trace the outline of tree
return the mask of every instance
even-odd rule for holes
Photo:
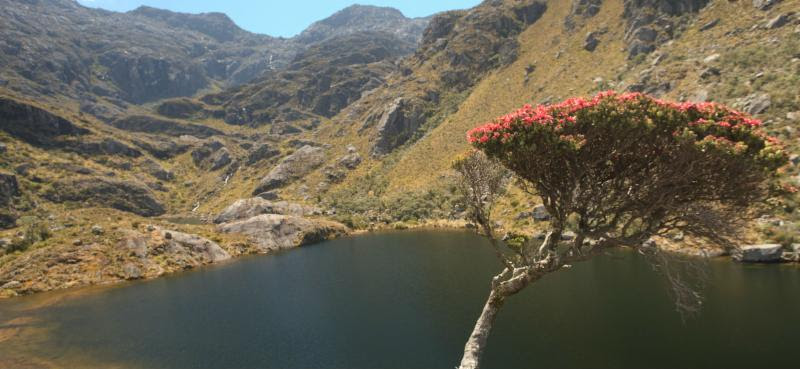
[[[759,130],[760,122],[732,109],[713,103],[672,103],[636,93],[626,94],[603,92],[591,99],[573,98],[554,105],[533,107],[529,105],[468,132],[467,139],[478,150],[455,163],[454,167],[461,175],[461,191],[469,206],[471,218],[488,238],[505,268],[492,280],[489,296],[465,348],[460,368],[477,368],[496,315],[506,300],[545,275],[562,269],[566,265],[585,260],[611,248],[625,246],[637,249],[667,267],[666,260],[648,240],[652,237],[679,230],[686,234],[728,247],[732,244],[739,228],[736,221],[744,218],[750,205],[769,197],[769,180],[787,160],[779,143]],[[528,195],[540,197],[552,220],[544,241],[528,240],[519,248],[506,247],[497,240],[491,219],[493,204],[503,187],[504,170],[511,171]],[[693,296],[688,283],[667,270],[678,303],[688,307]],[[565,246],[560,240],[569,222],[577,236]]]

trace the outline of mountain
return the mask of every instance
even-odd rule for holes
[[[406,17],[398,10],[393,8],[359,5],[354,5],[340,11],[325,19],[314,23],[295,38],[299,43],[308,44],[319,42],[329,38],[339,37],[360,32],[368,32],[389,33],[406,42],[412,44],[418,43],[421,35],[428,23],[429,18],[420,18],[410,19]]]
[[[250,33],[239,28],[225,15],[220,13],[186,14],[146,7],[142,7],[126,13],[117,13],[83,7],[72,0],[33,1],[29,0],[1,0],[0,15],[4,20],[0,26],[0,86],[6,86],[16,94],[41,99],[77,102],[83,112],[108,120],[123,113],[129,106],[152,102],[166,98],[192,96],[198,93],[242,84],[287,67],[297,54],[328,37],[341,37],[364,31],[389,33],[402,40],[405,45],[412,45],[421,33],[426,21],[422,19],[408,19],[396,10],[362,6],[352,7],[314,25],[301,35],[291,39],[277,38]],[[354,17],[361,17],[363,23],[353,22]],[[322,31],[327,37],[317,36]]]
[[[467,130],[527,103],[546,103],[605,90],[639,91],[674,100],[713,100],[738,107],[765,121],[766,130],[784,139],[790,151],[797,152],[800,98],[796,92],[800,74],[800,0],[766,1],[689,0],[490,0],[470,9],[445,12],[426,19],[408,19],[392,9],[354,6],[319,22],[291,40],[246,33],[221,14],[185,15],[145,7],[122,14],[83,8],[70,1],[0,0],[4,21],[0,25],[0,209],[0,286],[13,282],[1,295],[23,294],[69,286],[151,277],[209,262],[208,249],[166,240],[166,233],[195,234],[213,242],[230,256],[271,250],[261,246],[266,238],[285,247],[341,233],[334,220],[354,229],[400,228],[428,222],[463,220],[463,208],[454,190],[451,160],[470,150],[464,137]],[[800,218],[796,194],[776,195],[772,209],[750,232],[750,241],[773,241],[796,233]],[[524,213],[537,204],[512,185],[497,210],[506,231],[529,230],[543,226]],[[796,184],[799,177],[797,161],[783,169],[781,184]]]

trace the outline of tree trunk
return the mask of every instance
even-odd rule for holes
[[[474,327],[472,334],[466,344],[463,356],[460,364],[459,369],[475,369],[479,368],[481,358],[497,314],[504,303],[504,298],[495,291],[493,289],[490,293],[482,312]]]

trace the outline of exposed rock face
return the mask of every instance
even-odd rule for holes
[[[72,180],[65,180],[54,184],[53,188],[45,194],[45,198],[58,203],[67,202],[80,202],[85,205],[103,207],[109,207],[143,216],[155,216],[164,214],[165,210],[148,188],[138,183],[95,177]]]
[[[186,98],[181,98],[179,99],[174,99],[165,101],[159,104],[156,110],[160,115],[171,118],[182,119],[190,118],[204,111],[203,104]]]
[[[267,252],[291,248],[322,241],[346,234],[348,230],[342,225],[334,222],[318,221],[292,216],[270,214],[261,215],[244,220],[225,223],[218,227],[220,232],[229,233],[239,233],[248,236],[257,246],[260,252]]]
[[[627,21],[628,27],[625,37],[628,47],[629,58],[641,54],[646,54],[654,51],[658,45],[671,39],[675,34],[677,28],[684,26],[688,18],[683,15],[696,12],[705,7],[709,0],[624,0],[624,17]]]
[[[297,151],[283,159],[267,176],[262,179],[259,185],[253,194],[255,195],[281,187],[291,182],[304,176],[322,165],[325,160],[325,156],[324,149],[307,145],[297,150]]]
[[[756,93],[739,100],[736,104],[738,106],[746,112],[752,115],[764,113],[768,109],[772,106],[772,101],[769,95],[764,93]]]
[[[373,150],[373,155],[382,155],[390,152],[408,141],[415,132],[424,122],[426,118],[425,113],[418,102],[408,101],[402,98],[398,98],[386,109],[377,125],[378,138]]]
[[[151,160],[147,160],[144,164],[144,169],[151,175],[157,179],[164,181],[171,181],[175,179],[175,174],[172,172],[163,168],[161,165],[156,162]]]
[[[250,153],[247,159],[247,165],[253,165],[261,161],[273,158],[280,155],[280,150],[274,149],[270,146],[266,144],[262,144],[257,148]]]
[[[767,10],[771,7],[781,1],[779,0],[753,0],[753,6],[758,9],[761,10]]]
[[[361,97],[364,92],[384,85],[387,76],[398,71],[398,67],[391,61],[414,52],[414,45],[397,38],[395,34],[362,32],[336,36],[310,46],[299,54],[285,71],[279,72],[250,84],[216,94],[208,95],[202,98],[205,103],[224,112],[223,118],[228,124],[237,125],[260,126],[272,124],[274,129],[285,131],[298,131],[300,127],[312,127],[318,123],[318,116],[330,118]],[[286,127],[289,122],[296,125]]]
[[[154,246],[150,246],[148,250],[148,255],[157,256],[163,254],[168,254],[172,261],[178,263],[184,263],[188,266],[192,266],[203,265],[227,260],[231,258],[230,254],[223,249],[217,244],[207,239],[195,235],[178,232],[163,230],[157,230],[151,236]]]
[[[589,18],[594,16],[599,12],[602,5],[602,0],[573,0],[572,5],[572,9],[565,22],[565,26],[569,29],[574,28],[575,24],[584,18]]]
[[[296,41],[303,43],[315,43],[331,38],[361,32],[385,32],[394,34],[404,41],[413,44],[419,42],[421,35],[428,23],[428,18],[417,18],[413,19],[407,18],[399,11],[393,8],[359,5],[354,5],[340,11],[329,17],[312,25],[297,36]]]
[[[220,131],[209,127],[195,124],[188,124],[170,120],[160,119],[148,116],[139,115],[135,115],[115,120],[111,125],[122,130],[134,132],[155,133],[169,135],[173,136],[190,135],[203,138],[223,134]]]
[[[15,175],[0,172],[0,229],[3,229],[13,227],[16,223],[17,215],[14,211],[12,204],[13,198],[21,195],[20,189]]]
[[[108,138],[98,140],[81,140],[70,146],[68,149],[84,154],[93,156],[100,155],[106,155],[123,156],[133,158],[141,157],[142,153],[139,150],[132,148],[125,144],[114,139]]]
[[[252,34],[240,29],[224,15],[218,13],[184,14],[144,7],[127,13],[115,13],[83,7],[71,0],[27,1],[1,0],[0,17],[5,20],[0,32],[0,72],[7,73],[28,83],[21,91],[33,95],[38,91],[48,95],[61,95],[75,99],[88,95],[123,99],[136,104],[174,96],[189,96],[214,82],[231,85],[250,81],[270,69],[284,67],[298,49],[294,41]]]
[[[192,152],[191,155],[195,165],[201,168],[213,171],[221,169],[230,164],[233,160],[231,155],[227,148],[226,149],[220,141],[211,141],[204,144]]]
[[[583,47],[586,51],[592,52],[596,49],[600,42],[598,38],[597,37],[597,33],[595,32],[589,32],[586,37]]]
[[[745,263],[762,263],[779,262],[782,260],[783,246],[779,244],[764,244],[760,245],[744,246],[734,252],[733,256],[735,260]]]
[[[214,222],[218,224],[245,219],[264,214],[272,214],[298,216],[298,217],[315,215],[319,215],[322,213],[320,209],[287,202],[283,201],[279,202],[274,202],[266,200],[260,197],[245,199],[240,199],[228,207],[215,218]]]
[[[414,57],[418,64],[434,60],[443,64],[447,71],[441,75],[441,80],[447,88],[462,89],[471,87],[488,71],[510,64],[516,59],[519,45],[516,39],[517,35],[540,18],[547,8],[545,2],[527,0],[519,2],[487,1],[468,11],[453,11],[436,14],[423,35],[421,44]],[[486,55],[497,55],[487,59]]]
[[[20,195],[20,191],[17,179],[15,175],[6,173],[0,172],[0,207],[8,206],[11,202],[12,198]]]
[[[14,137],[30,144],[38,146],[56,146],[56,140],[64,136],[87,134],[88,130],[77,127],[65,119],[39,108],[4,97],[0,97],[0,129]]]
[[[169,159],[185,152],[192,146],[186,143],[176,142],[175,140],[165,137],[154,135],[145,135],[143,139],[134,139],[132,143],[159,159]]]

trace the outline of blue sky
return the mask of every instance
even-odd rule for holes
[[[406,16],[413,17],[427,16],[445,10],[469,8],[478,4],[481,0],[78,0],[82,5],[116,11],[128,11],[142,5],[182,12],[194,13],[207,12],[222,12],[227,14],[241,27],[252,32],[278,36],[290,37],[300,32],[313,22],[324,18],[354,3],[394,7],[401,10]]]

